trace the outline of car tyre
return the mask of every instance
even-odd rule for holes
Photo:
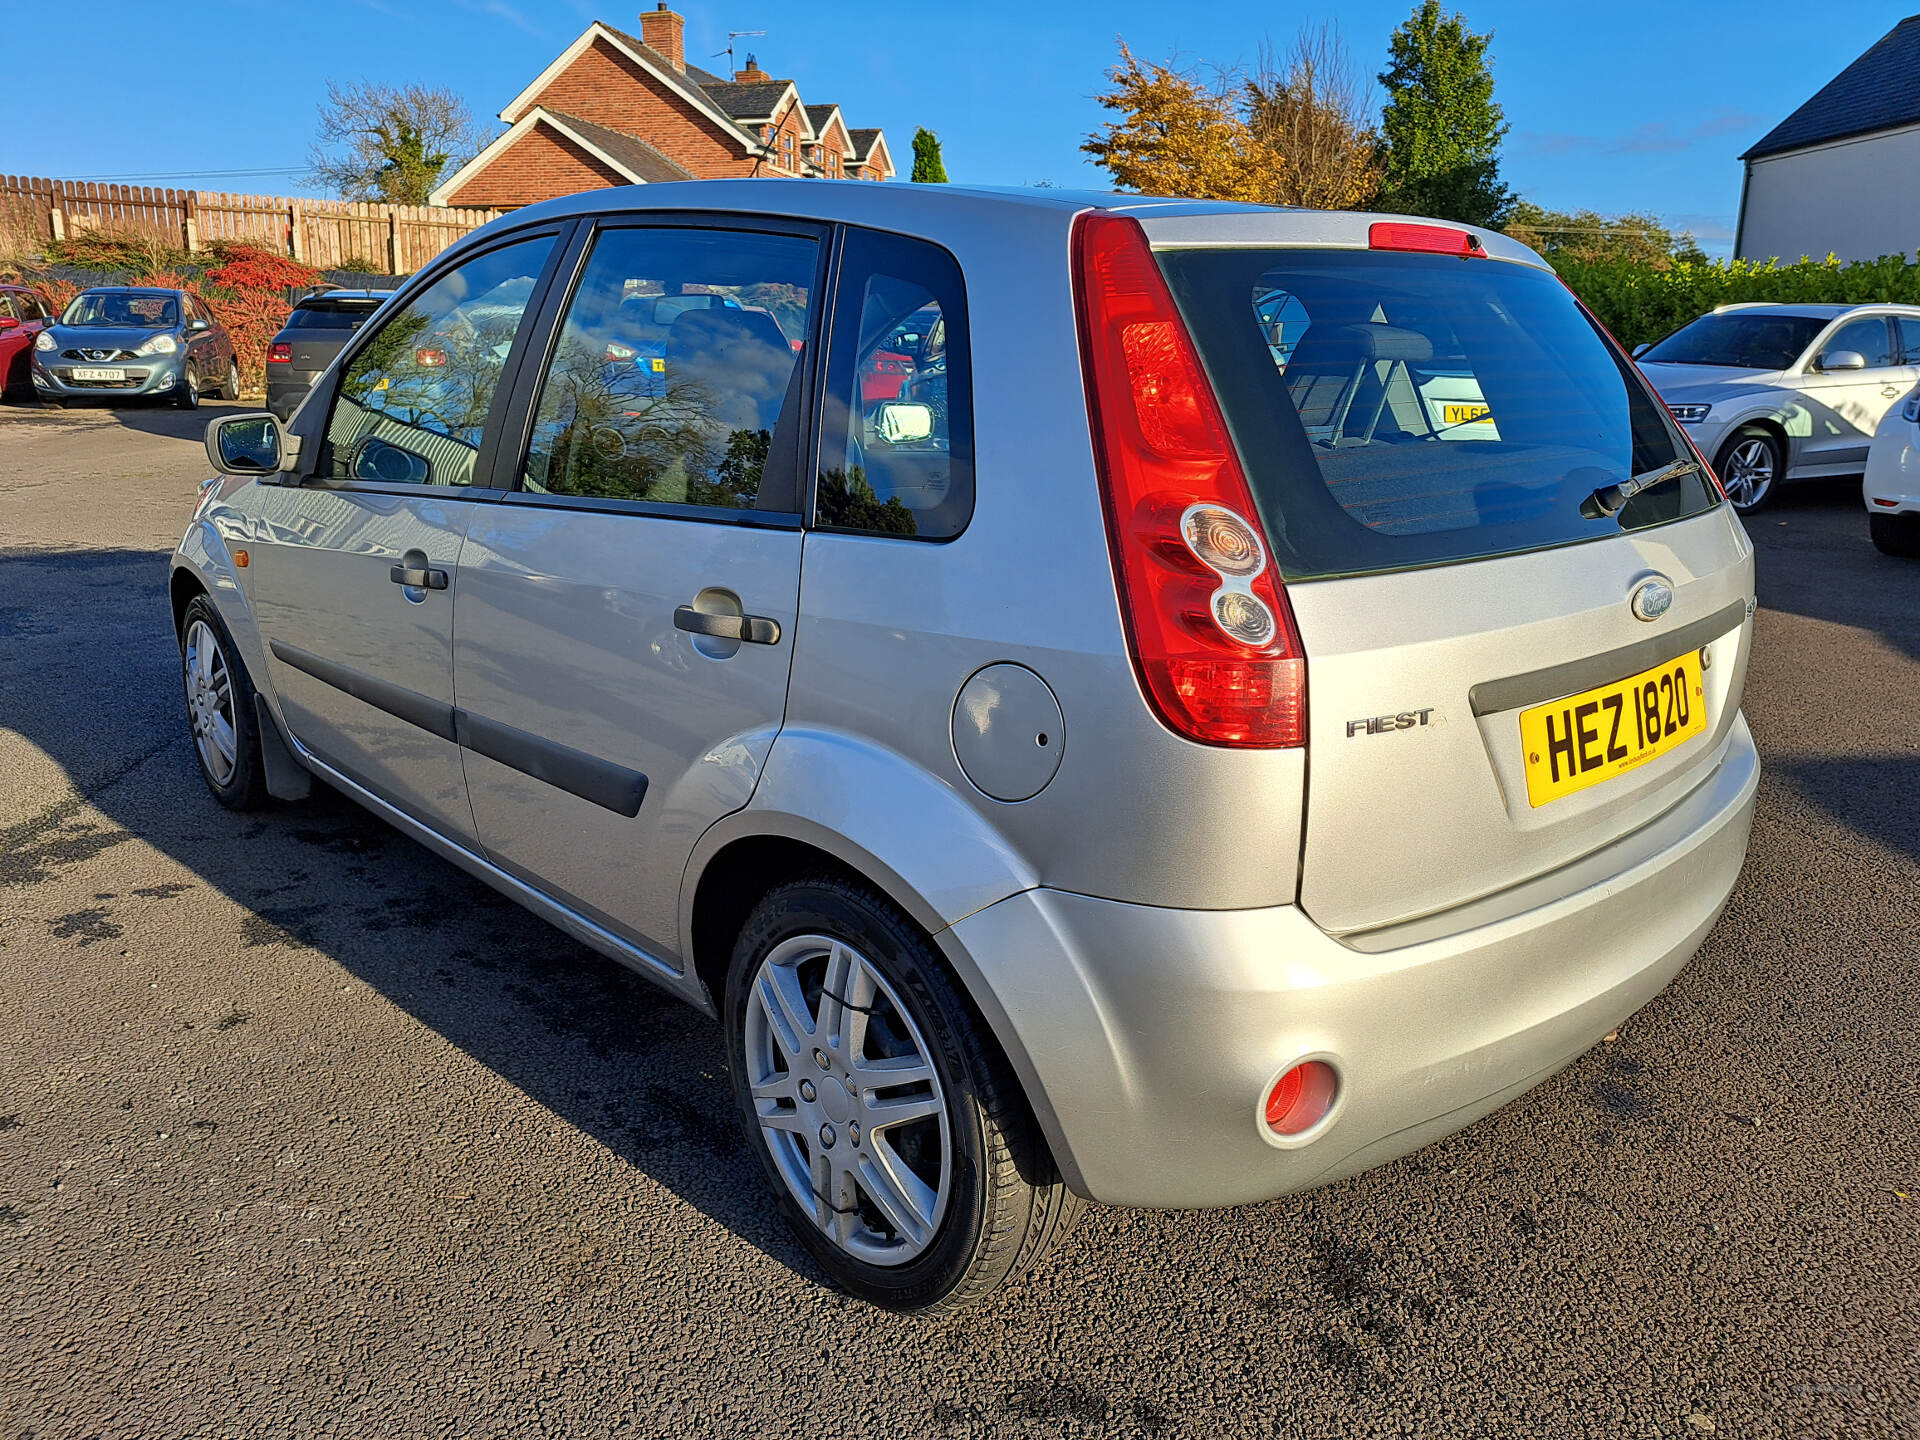
[[[240,378],[236,360],[229,360],[225,380],[219,391],[219,398],[228,401],[237,401],[240,397]]]
[[[190,411],[198,408],[200,400],[198,385],[193,373],[191,366],[183,366],[180,386],[175,392],[174,403],[177,408]]]
[[[1728,496],[1737,511],[1743,514],[1759,511],[1772,499],[1786,470],[1785,447],[1773,432],[1761,426],[1749,425],[1741,428],[1724,444],[1714,467]]]
[[[826,876],[781,884],[758,902],[734,944],[723,1007],[731,1084],[747,1140],[797,1237],[836,1285],[877,1306],[905,1313],[963,1309],[1032,1267],[1077,1220],[1084,1203],[1063,1184],[1014,1075],[924,933],[893,905],[865,886]]]
[[[1920,558],[1920,515],[1903,514],[1893,515],[1872,514],[1868,516],[1870,537],[1876,548],[1888,556],[1912,559]]]
[[[203,595],[193,598],[183,613],[179,635],[189,723],[203,779],[221,805],[238,812],[264,808],[270,801],[254,706],[255,691],[228,630],[211,601]]]

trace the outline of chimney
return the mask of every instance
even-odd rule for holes
[[[738,83],[758,83],[770,81],[772,77],[758,66],[756,56],[750,53],[747,58],[746,67],[733,73],[733,80]]]
[[[685,72],[684,39],[684,20],[682,16],[668,9],[665,0],[660,0],[655,10],[640,14],[641,38],[646,45],[667,59],[676,71]]]

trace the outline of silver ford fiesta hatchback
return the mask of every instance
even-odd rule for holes
[[[1034,1266],[1085,1201],[1177,1208],[1255,1203],[1379,1164],[1463,1127],[1549,1076],[1654,996],[1688,960],[1723,908],[1744,858],[1759,768],[1740,705],[1754,610],[1752,548],[1713,478],[1635,369],[1533,252],[1497,234],[1398,218],[1059,192],[725,180],[597,191],[515,212],[444,253],[356,335],[288,426],[265,414],[221,419],[207,438],[217,468],[174,559],[171,589],[194,739],[214,796],[235,809],[303,796],[315,774],[457,865],[721,1021],[740,1121],[777,1202],[830,1275],[854,1294],[903,1311],[963,1306]]]

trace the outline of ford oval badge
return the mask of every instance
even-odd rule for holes
[[[1658,620],[1668,611],[1674,598],[1671,586],[1660,579],[1649,579],[1638,586],[1632,593],[1630,604],[1633,614],[1640,620],[1650,622]]]

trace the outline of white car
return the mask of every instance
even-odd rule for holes
[[[1863,497],[1869,516],[1869,529],[1874,545],[1886,554],[1908,558],[1920,558],[1920,388],[1885,415],[1871,443],[1863,481]]]
[[[1767,503],[1783,480],[1863,473],[1869,445],[1884,416],[1920,381],[1920,305],[1750,304],[1724,305],[1634,355],[1641,368],[1712,465],[1737,509],[1748,513]]]

